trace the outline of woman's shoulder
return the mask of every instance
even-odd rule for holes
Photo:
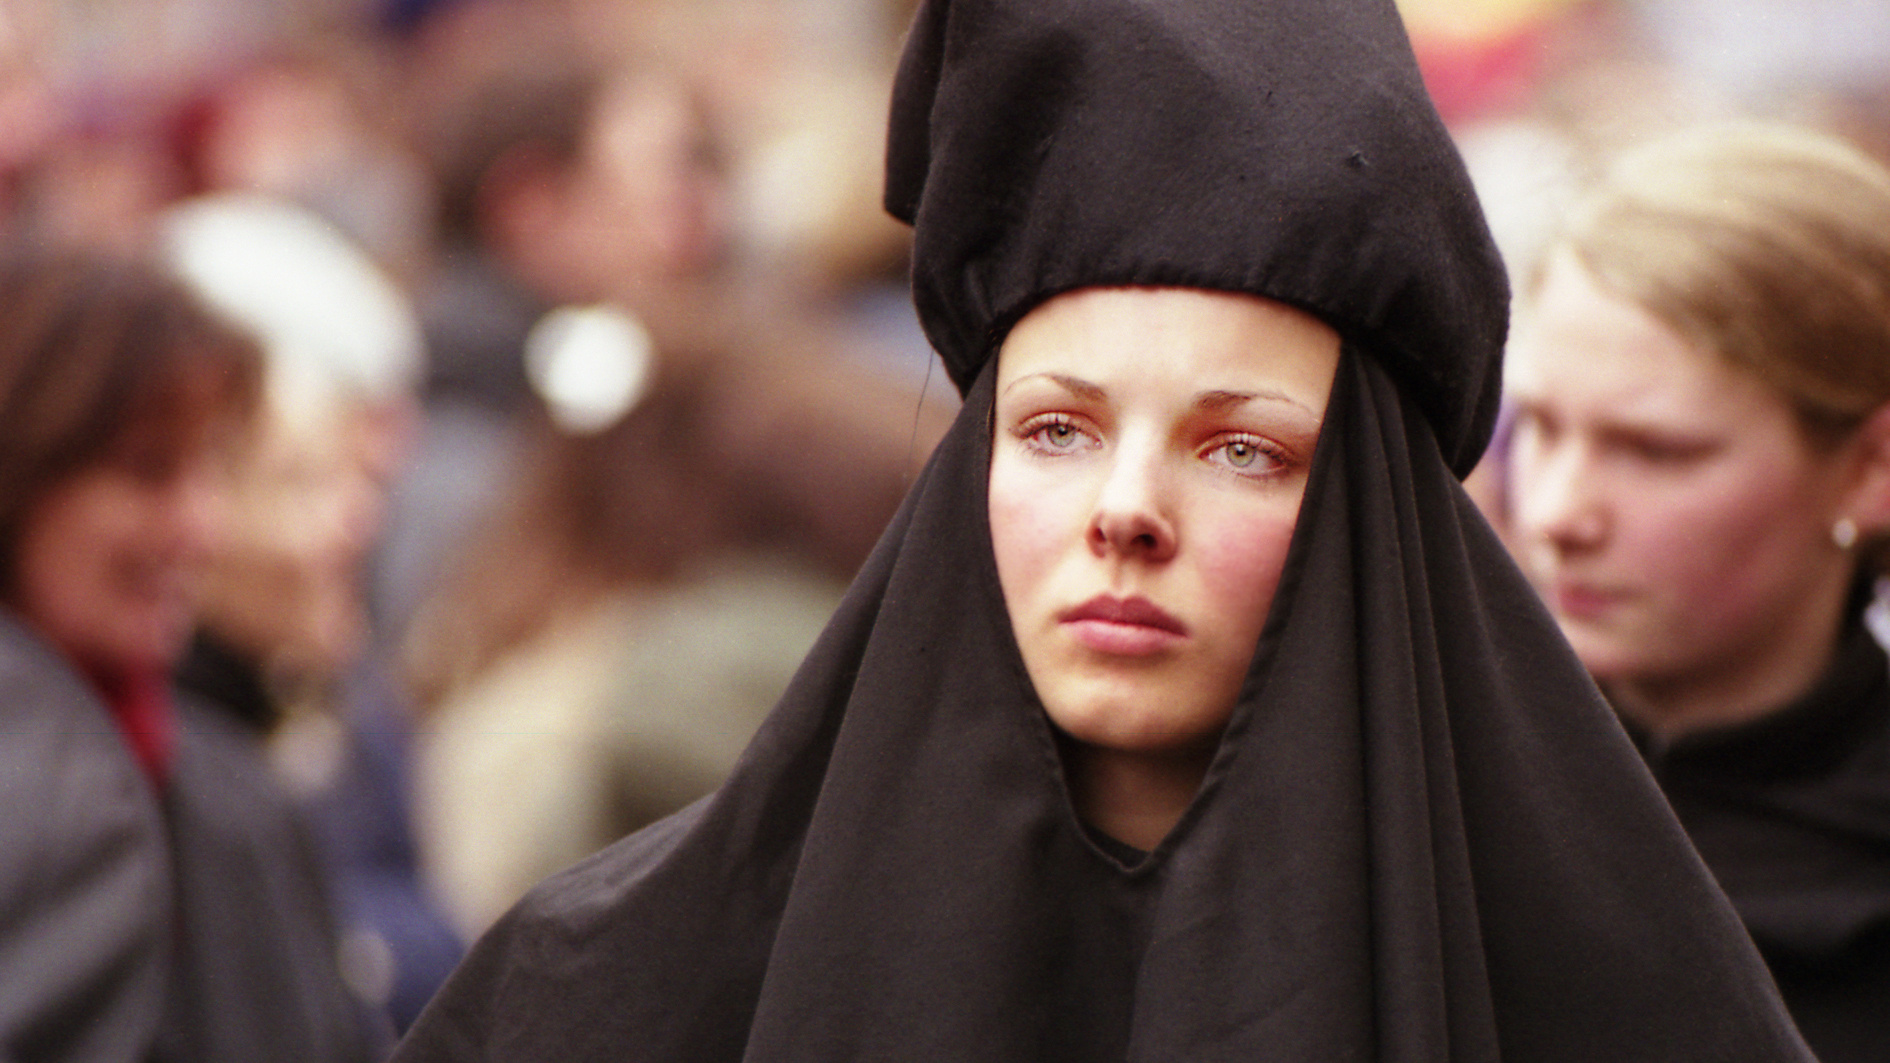
[[[649,880],[657,874],[682,841],[701,820],[707,799],[697,802],[607,846],[547,879],[528,892],[502,921],[511,933],[528,935],[556,929],[607,925],[624,908],[638,903],[649,888]]]
[[[163,985],[166,915],[170,905],[170,865],[157,797],[104,706],[69,665],[13,617],[0,614],[0,781],[0,873],[0,923],[8,927],[0,946],[0,1057],[31,1045],[37,1059],[131,1058],[155,1029]]]
[[[772,935],[772,917],[743,902],[740,875],[705,875],[689,866],[705,848],[684,844],[715,817],[711,797],[630,836],[539,884],[484,934],[402,1044],[396,1063],[464,1059],[476,1048],[482,1059],[636,1060],[737,1058]],[[733,1041],[727,1052],[704,1047],[703,1037]],[[721,883],[726,896],[704,895]]]
[[[56,831],[60,821],[50,817],[62,811],[99,825],[156,829],[158,812],[154,793],[106,705],[69,664],[14,617],[0,611],[0,734],[0,807],[37,809],[38,815],[6,817],[0,835],[10,837],[23,830]]]

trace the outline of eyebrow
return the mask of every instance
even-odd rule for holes
[[[1236,391],[1216,389],[1200,393],[1195,397],[1194,406],[1201,409],[1218,412],[1236,407],[1255,400],[1275,401],[1292,405],[1310,414],[1315,413],[1312,409],[1290,395],[1274,389],[1264,389],[1253,391]],[[1099,402],[1107,399],[1107,390],[1101,386],[1077,377],[1051,372],[1041,372],[1018,378],[1005,388],[1006,392],[1027,381],[1039,378],[1047,379],[1085,401]]]
[[[1213,390],[1202,393],[1196,397],[1195,405],[1200,408],[1215,411],[1225,410],[1256,400],[1276,401],[1295,406],[1311,415],[1315,411],[1288,394],[1274,389],[1263,389],[1256,391],[1239,391]]]
[[[1023,376],[1013,381],[1004,389],[1006,393],[1017,386],[1027,381],[1038,378],[1048,379],[1080,398],[1090,401],[1103,401],[1107,395],[1106,390],[1100,386],[1082,379],[1058,373],[1042,372]]]

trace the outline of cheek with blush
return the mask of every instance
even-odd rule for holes
[[[1264,625],[1281,576],[1294,528],[1297,504],[1252,514],[1230,515],[1198,529],[1196,545],[1204,612],[1233,637],[1245,639],[1249,655]]]
[[[988,499],[991,535],[1000,581],[1014,613],[1023,603],[1018,599],[1050,574],[1059,559],[1073,550],[1082,549],[1085,527],[1082,515],[1088,511],[1067,479],[1034,474],[1017,463],[1000,458],[993,468]]]

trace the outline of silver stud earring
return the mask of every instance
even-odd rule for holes
[[[1854,521],[1846,516],[1834,521],[1831,532],[1832,540],[1839,549],[1849,551],[1855,546],[1858,536],[1858,530]]]

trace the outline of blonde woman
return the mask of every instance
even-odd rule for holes
[[[1517,409],[1510,480],[1515,548],[1573,646],[1634,735],[1661,785],[1760,947],[1807,1039],[1827,1063],[1878,1059],[1890,1037],[1890,667],[1864,620],[1890,519],[1890,173],[1845,143],[1800,129],[1744,125],[1697,130],[1644,147],[1622,160],[1568,219],[1527,294],[1530,310],[1513,342],[1509,386]]]

